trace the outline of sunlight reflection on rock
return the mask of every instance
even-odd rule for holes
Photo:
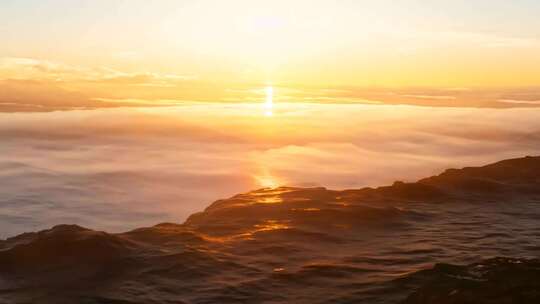
[[[181,222],[189,215],[202,209],[212,200],[259,188],[267,188],[237,201],[240,205],[278,203],[288,190],[279,186],[316,187],[322,185],[332,189],[340,189],[391,184],[396,179],[411,181],[450,167],[460,167],[537,153],[537,136],[540,125],[536,112],[525,109],[477,109],[341,104],[278,103],[273,105],[274,118],[264,120],[264,102],[228,104],[190,103],[174,107],[114,109],[44,113],[0,114],[0,180],[5,202],[2,236],[9,236],[29,230],[36,230],[67,222],[76,222],[89,227],[112,231],[121,231],[162,221]],[[345,198],[331,198],[335,203],[349,203]],[[287,201],[298,201],[304,198],[286,196]],[[55,207],[56,213],[45,212]]]

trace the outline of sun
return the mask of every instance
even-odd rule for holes
[[[254,178],[257,184],[265,188],[273,189],[277,188],[282,185],[282,180],[278,179],[275,175],[271,174],[268,168],[262,168],[262,169],[259,175],[254,176]]]
[[[273,114],[273,98],[274,90],[272,86],[269,86],[265,88],[266,95],[266,99],[264,107],[265,107],[265,115],[268,116],[272,116]]]

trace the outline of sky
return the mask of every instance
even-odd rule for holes
[[[390,1],[334,0],[255,1],[239,0],[220,1],[202,0],[153,1],[131,0],[2,0],[0,7],[0,103],[16,110],[44,107],[70,108],[80,106],[93,106],[167,104],[184,101],[250,101],[264,99],[264,86],[276,86],[276,99],[290,101],[396,103],[459,105],[494,105],[536,105],[540,99],[540,2],[532,0],[423,1],[415,0]]]

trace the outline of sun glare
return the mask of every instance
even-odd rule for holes
[[[262,168],[262,170],[260,174],[259,175],[255,175],[254,178],[257,184],[262,187],[267,188],[274,189],[278,187],[282,184],[283,181],[279,180],[277,177],[270,173],[270,171],[266,168]]]
[[[260,176],[256,176],[256,180],[259,185],[265,188],[269,188],[273,189],[279,187],[280,184],[279,183],[273,176],[269,175],[264,175]]]
[[[273,114],[273,94],[274,92],[273,87],[269,86],[265,88],[266,93],[265,110],[265,115],[268,116],[272,116]]]

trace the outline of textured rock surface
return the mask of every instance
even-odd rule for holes
[[[262,189],[215,202],[204,211],[193,215],[183,224],[168,223],[118,234],[99,232],[72,225],[65,225],[0,241],[0,303],[399,303],[529,303],[538,303],[538,260],[483,259],[498,256],[533,258],[540,254],[540,158],[529,157],[505,161],[483,167],[454,170],[414,183],[397,182],[392,186],[341,191],[318,188],[305,189],[295,188]],[[448,263],[471,266],[456,266],[435,263]]]
[[[502,258],[497,258],[465,266],[458,266],[446,264],[438,264],[432,269],[420,272],[414,275],[421,277],[425,284],[405,300],[402,304],[429,304],[433,303],[442,304],[476,303],[481,304],[507,303],[511,304],[540,303],[540,260],[526,260]]]

